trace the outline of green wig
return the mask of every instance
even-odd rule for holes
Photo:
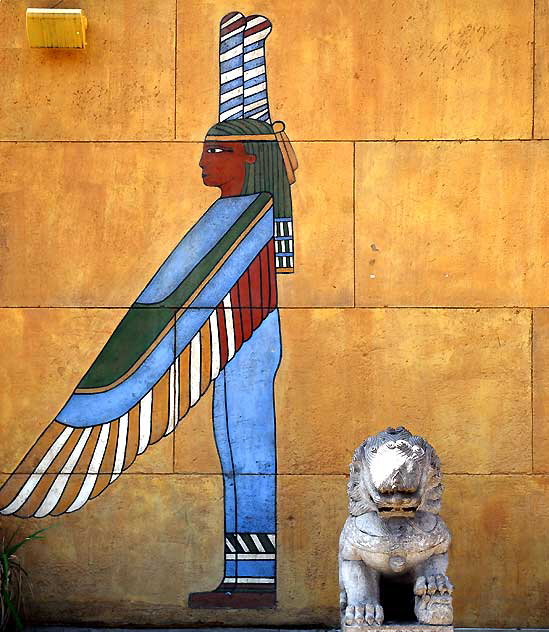
[[[256,162],[246,164],[246,174],[241,194],[245,195],[262,192],[269,192],[273,197],[274,214],[276,218],[292,218],[292,205],[290,187],[283,158],[277,140],[245,140],[244,145],[247,153],[256,156]],[[237,136],[274,135],[273,126],[265,122],[253,119],[236,119],[217,123],[209,129],[207,136]]]

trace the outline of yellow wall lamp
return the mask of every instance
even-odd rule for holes
[[[26,8],[26,27],[29,44],[31,48],[49,48],[82,49],[86,47],[86,37],[87,19],[82,9],[60,9]]]

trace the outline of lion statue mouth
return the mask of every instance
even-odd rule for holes
[[[421,504],[421,495],[416,492],[406,492],[396,491],[387,493],[375,493],[370,492],[370,497],[372,504],[374,504],[382,517],[409,516],[413,516]]]

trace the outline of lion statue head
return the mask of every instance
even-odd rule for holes
[[[348,485],[350,515],[357,516],[370,512],[378,512],[381,517],[387,518],[399,516],[413,517],[418,510],[439,514],[443,489],[440,462],[434,449],[422,437],[413,435],[403,426],[395,428],[390,427],[374,436],[369,437],[355,450],[350,468],[350,477]]]

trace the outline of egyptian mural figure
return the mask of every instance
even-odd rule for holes
[[[294,265],[291,192],[297,162],[281,121],[271,124],[268,104],[264,45],[272,24],[264,17],[229,13],[220,22],[220,97],[219,120],[207,133],[200,161],[204,185],[220,188],[220,198],[205,212],[174,249],[133,304],[55,419],[47,426],[0,490],[0,514],[26,517],[56,516],[77,511],[113,483],[146,449],[172,433],[213,382],[213,426],[224,482],[224,577],[210,592],[192,593],[189,598],[190,607],[273,608],[276,602],[276,449],[274,381],[282,357],[275,273],[291,273]]]

